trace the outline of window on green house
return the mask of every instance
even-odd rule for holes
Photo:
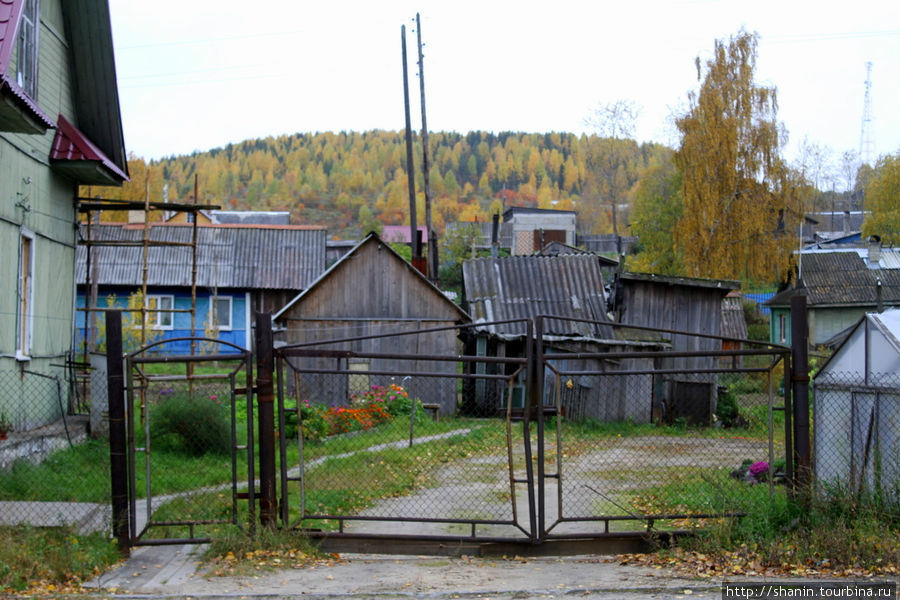
[[[39,0],[25,0],[19,25],[16,53],[16,81],[25,93],[33,100],[37,99],[38,50]]]
[[[33,290],[34,284],[34,238],[31,233],[23,230],[20,239],[20,258],[18,267],[17,314],[16,358],[20,360],[28,360],[31,352],[34,310],[33,306],[34,296]]]

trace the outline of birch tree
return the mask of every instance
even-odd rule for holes
[[[786,135],[777,120],[776,88],[757,85],[754,81],[757,53],[757,35],[742,31],[727,41],[716,40],[713,57],[704,64],[696,58],[699,91],[688,94],[689,111],[675,122],[682,138],[674,159],[682,176],[683,217],[676,228],[675,242],[690,276],[735,279],[756,282],[768,282],[785,275],[796,238],[786,232],[797,232],[790,224],[802,218],[791,205],[788,172],[780,153]]]

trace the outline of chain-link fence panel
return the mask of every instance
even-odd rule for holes
[[[777,354],[756,359],[759,367],[735,367],[717,356],[692,356],[690,369],[654,352],[645,359],[633,352],[615,356],[582,355],[570,359],[561,353],[547,356],[544,378],[544,404],[554,406],[557,417],[548,422],[544,439],[545,475],[542,479],[547,512],[543,524],[551,535],[629,530],[651,521],[656,529],[674,529],[701,525],[706,518],[748,512],[756,502],[765,502],[786,483],[784,400]]]
[[[83,532],[110,531],[110,510],[109,453],[107,440],[91,429],[88,415],[75,413],[76,403],[68,369],[52,364],[42,368],[36,364],[20,369],[0,372],[0,525],[27,524],[38,526],[70,525]]]
[[[526,359],[419,355],[414,358],[399,352],[388,358],[376,352],[330,351],[324,348],[297,355],[286,349],[281,373],[287,445],[284,456],[290,471],[290,520],[306,528],[349,533],[520,539],[530,534],[531,523],[526,469],[530,468],[522,426]]]
[[[246,521],[239,514],[238,495],[247,491],[252,453],[247,451],[251,441],[250,424],[253,413],[246,396],[248,358],[244,357],[206,361],[193,359],[179,361],[177,357],[158,362],[148,359],[135,358],[128,361],[128,415],[131,464],[131,494],[134,504],[133,534],[143,540],[198,540],[213,537],[227,525],[245,525]]]
[[[827,372],[816,377],[813,395],[813,461],[817,487],[821,493],[840,497],[865,497],[889,501],[895,508],[900,507],[900,373],[871,374],[868,378],[856,373]]]

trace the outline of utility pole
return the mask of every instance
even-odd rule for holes
[[[410,111],[408,80],[407,54],[405,25],[401,25],[401,34],[404,103],[405,110],[407,173],[410,210],[410,240],[414,264],[421,261],[422,251],[417,232],[417,217],[413,152],[413,146]]]
[[[423,162],[423,176],[425,200],[425,214],[428,249],[428,277],[433,282],[438,281],[438,270],[437,241],[433,227],[429,178],[430,161],[426,115],[423,50],[420,16],[417,12],[416,21],[420,91],[422,124]]]

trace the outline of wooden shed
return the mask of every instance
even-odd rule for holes
[[[618,274],[615,284],[613,306],[619,323],[672,331],[688,332],[714,336],[723,336],[722,321],[723,301],[730,292],[739,288],[739,281],[666,276],[653,274],[625,272]],[[665,418],[670,421],[684,417],[689,423],[708,424],[716,408],[718,393],[716,374],[705,375],[691,372],[716,367],[716,358],[712,356],[667,358],[659,367],[667,369],[685,369],[685,375],[667,375],[662,384],[658,405],[665,406]],[[722,349],[722,339],[682,334],[665,334],[674,352],[714,352]]]
[[[468,323],[469,316],[376,234],[371,233],[332,266],[318,279],[275,314],[276,339],[289,345],[353,338],[349,341],[322,344],[320,348],[347,350],[364,353],[405,354],[455,356],[459,351],[457,332],[453,329],[416,335],[402,335],[410,332]],[[388,385],[392,378],[382,375],[366,375],[368,371],[405,373],[412,377],[421,372],[456,372],[457,365],[451,362],[439,363],[435,361],[364,357],[350,360],[341,368],[359,373],[339,378],[331,376],[323,386],[325,371],[336,369],[334,359],[318,358],[291,359],[293,365],[323,370],[323,377],[305,377],[299,383],[304,399],[342,405],[349,395],[373,385]],[[427,383],[414,381],[408,385],[420,385],[416,393],[423,402],[440,404],[441,414],[454,414],[457,405],[456,382],[453,378],[442,379],[432,378]]]

